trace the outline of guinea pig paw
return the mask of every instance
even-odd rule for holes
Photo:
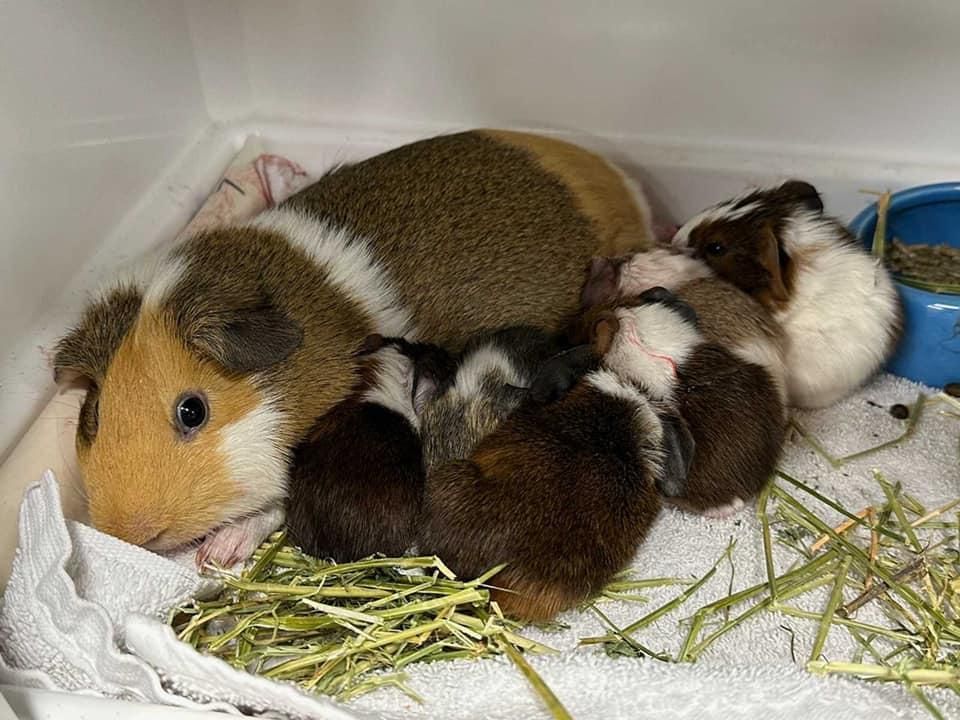
[[[201,570],[209,564],[215,565],[223,568],[230,568],[238,563],[249,559],[260,543],[260,539],[243,524],[236,525],[226,525],[207,535],[197,552],[196,559],[196,565]]]
[[[712,519],[725,519],[731,517],[743,509],[745,505],[744,501],[739,497],[735,497],[731,502],[726,504],[707,509],[702,512],[702,516]]]

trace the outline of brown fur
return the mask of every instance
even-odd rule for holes
[[[697,348],[678,373],[677,409],[686,422],[696,446],[684,493],[666,501],[686,509],[701,512],[729,504],[736,498],[748,501],[759,492],[773,474],[781,452],[785,436],[785,424],[783,408],[778,392],[768,372],[759,366],[739,360],[718,344],[706,344]]]
[[[640,233],[626,237],[617,216],[624,214],[624,185],[618,173],[604,161],[582,149],[556,141],[535,142],[535,136],[511,133],[509,145],[488,131],[453,134],[407,145],[356,164],[336,169],[288,201],[286,205],[326,217],[374,240],[377,255],[389,270],[414,315],[423,339],[457,349],[467,337],[488,327],[529,324],[555,328],[577,306],[584,264],[602,248],[618,247],[618,252],[648,248],[651,239]],[[574,188],[570,184],[580,171],[587,173]],[[536,147],[536,153],[523,146],[524,141]]]
[[[675,293],[696,311],[699,329],[706,339],[728,348],[757,339],[769,341],[776,347],[782,347],[784,340],[782,329],[772,316],[760,303],[727,282],[717,277],[696,280],[683,284]]]
[[[594,224],[602,241],[600,255],[616,255],[638,248],[651,248],[654,242],[651,232],[651,218],[645,217],[619,173],[606,160],[575,145],[555,139],[532,134],[500,130],[485,130],[485,134],[497,140],[525,150],[533,154],[543,169],[560,179],[572,194],[578,207]]]
[[[445,463],[428,475],[420,551],[439,554],[461,577],[474,577],[503,562],[509,566],[490,581],[505,590],[493,594],[506,613],[524,620],[546,620],[597,593],[632,557],[661,508],[653,483],[660,470],[659,435],[647,424],[651,419],[626,401],[604,395],[583,382],[561,400],[549,406],[523,405],[479,445],[469,460]]]
[[[129,339],[143,291],[138,290],[89,308],[79,327],[62,341],[55,364],[58,372],[75,370],[95,383],[78,431],[81,468],[91,493],[91,511],[96,525],[133,542],[145,542],[162,530],[164,542],[193,539],[227,519],[259,510],[226,475],[228,463],[217,445],[218,420],[201,429],[192,440],[175,442],[170,433],[173,403],[182,391],[199,390],[208,395],[212,419],[250,411],[267,398],[282,411],[282,424],[267,438],[277,453],[289,453],[319,417],[351,395],[360,380],[355,352],[374,327],[362,308],[329,283],[324,271],[280,236],[263,229],[227,228],[202,234],[181,244],[175,254],[187,268],[166,300],[139,312],[143,342]],[[483,132],[468,132],[419,142],[331,172],[286,204],[370,239],[374,253],[412,313],[424,339],[454,346],[481,328],[512,324],[555,326],[576,307],[585,263],[593,254],[611,247],[621,252],[643,248],[650,238],[627,232],[632,221],[618,172],[588,152],[551,141],[522,149],[523,136],[511,134],[509,143]],[[263,477],[272,494],[282,493],[284,477]],[[119,361],[120,339],[131,345]]]
[[[695,257],[702,259],[720,276],[756,298],[772,309],[781,307],[788,301],[796,273],[794,262],[783,250],[780,240],[787,219],[798,209],[818,213],[823,211],[823,204],[815,188],[807,183],[793,180],[776,187],[756,191],[745,196],[733,207],[744,207],[753,203],[760,203],[758,208],[732,220],[723,219],[703,224],[692,229],[689,235],[689,243]],[[712,253],[709,249],[713,244],[723,249],[721,254]]]
[[[420,440],[408,421],[398,413],[373,403],[348,400],[321,418],[295,452],[287,505],[287,527],[291,540],[309,554],[347,562],[378,553],[397,557],[412,545],[419,515],[424,479]]]

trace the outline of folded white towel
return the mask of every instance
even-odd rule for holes
[[[217,659],[203,656],[179,641],[163,620],[172,608],[192,597],[201,597],[216,589],[217,584],[200,577],[190,565],[165,558],[63,518],[56,480],[48,470],[40,482],[27,490],[20,512],[18,548],[0,612],[0,683],[73,691],[187,707],[260,714],[270,711],[281,717],[347,719],[362,716],[342,710],[327,699],[307,695],[292,687],[239,672]]]

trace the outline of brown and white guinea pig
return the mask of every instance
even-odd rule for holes
[[[344,562],[378,553],[397,557],[414,544],[424,484],[424,473],[418,413],[435,393],[441,392],[454,370],[454,358],[436,346],[373,335],[365,341],[363,354],[368,356],[371,385],[356,397],[346,400],[322,417],[295,450],[286,502],[286,522],[289,539],[308,554]]]
[[[611,336],[630,332],[626,319],[618,329],[605,318],[597,322],[596,344],[616,347],[607,353],[608,367],[590,371],[555,402],[544,404],[529,396],[501,425],[480,441],[467,459],[451,461],[433,468],[427,476],[419,551],[438,554],[462,577],[474,577],[503,562],[507,566],[491,580],[493,596],[508,615],[527,621],[547,620],[595,594],[630,561],[662,507],[657,488],[671,456],[673,466],[688,467],[691,443],[677,442],[664,419],[668,406],[651,398],[650,388],[663,389],[664,372],[643,348],[628,342],[618,346]],[[642,315],[646,322],[673,328],[676,309],[660,304],[622,311]],[[664,339],[667,351],[683,354],[696,340],[695,330]]]
[[[577,306],[584,265],[593,254],[615,255],[651,245],[650,215],[641,193],[601,157],[565,142],[522,133],[480,130],[427,139],[332,171],[279,206],[248,223],[202,232],[177,245],[149,270],[120,281],[89,305],[76,327],[60,341],[53,361],[57,381],[78,380],[89,388],[78,422],[77,451],[93,525],[126,541],[163,551],[203,537],[266,535],[281,522],[291,453],[319,418],[357,391],[361,362],[354,353],[370,333],[418,339],[454,348],[480,329],[514,323],[556,327]]]
[[[718,344],[742,359],[760,365],[768,371],[780,390],[782,400],[786,402],[786,338],[782,328],[770,311],[757,300],[715,274],[704,261],[664,248],[657,249],[616,258],[594,258],[588,268],[581,300],[583,309],[636,297],[652,288],[663,287],[675,293],[696,312],[698,328],[705,340]]]
[[[735,301],[729,308],[744,313],[744,317],[726,317],[717,311],[723,300],[714,294],[709,277],[684,285],[675,297],[696,312],[696,327],[688,314],[665,316],[671,323],[646,319],[631,307],[654,299],[667,302],[673,294],[663,288],[654,288],[633,296],[628,295],[587,311],[570,329],[573,342],[586,342],[600,321],[622,328],[602,358],[603,366],[618,366],[621,355],[635,353],[636,345],[665,370],[660,387],[646,383],[647,391],[661,397],[669,394],[694,443],[693,460],[684,482],[676,482],[665,496],[668,503],[711,517],[723,517],[735,512],[762,489],[773,473],[784,443],[786,420],[781,388],[763,362],[774,345],[766,346],[761,332],[767,331],[760,315],[750,318],[749,307]],[[618,266],[594,261],[592,269],[603,267],[616,275]],[[597,299],[597,288],[588,280],[583,293]],[[670,337],[685,338],[684,344],[668,344]],[[707,308],[706,323],[699,317],[699,307]],[[718,335],[714,328],[724,326],[727,336]],[[610,273],[602,270],[599,275],[607,278]],[[629,261],[618,268],[629,268]]]
[[[526,398],[534,379],[551,358],[567,348],[561,333],[552,333],[530,326],[514,326],[493,331],[485,331],[471,337],[458,358],[454,374],[444,379],[444,389],[424,405],[420,418],[422,434],[424,464],[427,470],[446,461],[468,457],[478,442],[489,434],[513,412]]]
[[[787,340],[787,388],[790,404],[809,408],[826,406],[846,396],[872,376],[891,355],[902,332],[902,307],[894,285],[883,264],[871,256],[836,218],[826,215],[818,190],[807,182],[792,180],[777,186],[753,190],[707,209],[684,224],[673,237],[672,246],[705,262],[719,275],[761,301],[783,327]]]

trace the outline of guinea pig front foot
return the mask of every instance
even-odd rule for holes
[[[284,510],[279,507],[273,507],[258,513],[221,526],[206,536],[198,549],[196,556],[196,566],[201,570],[210,565],[229,568],[250,558],[258,547],[284,522]]]
[[[745,505],[744,501],[739,497],[735,497],[730,502],[725,504],[703,510],[701,514],[705,517],[712,519],[725,519],[731,517],[743,509]]]

